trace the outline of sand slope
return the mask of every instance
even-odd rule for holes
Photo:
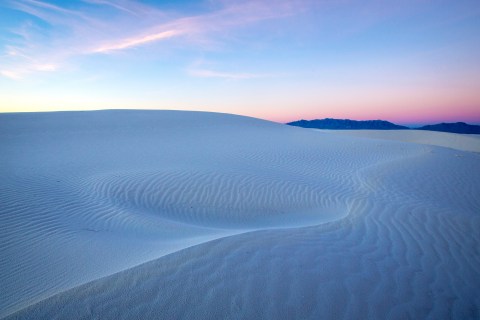
[[[474,319],[480,317],[480,249],[480,154],[414,143],[345,136],[286,126],[255,119],[223,114],[169,111],[99,111],[38,114],[0,114],[0,271],[0,315],[16,318],[272,318],[446,318]],[[463,149],[476,150],[480,140],[471,138]]]
[[[416,143],[428,145],[440,146],[454,149],[464,151],[480,152],[480,144],[475,140],[479,139],[480,135],[472,134],[459,134],[433,131],[423,130],[321,130],[324,132],[335,134],[377,139],[399,141]]]

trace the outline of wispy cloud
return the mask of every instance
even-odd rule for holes
[[[4,53],[0,55],[0,74],[13,79],[18,79],[37,72],[51,72],[60,69],[75,57],[96,54],[109,54],[134,48],[161,43],[169,39],[177,39],[189,45],[197,46],[215,41],[219,36],[228,35],[236,28],[269,19],[278,19],[295,13],[303,8],[300,4],[308,0],[276,0],[272,2],[249,0],[240,2],[234,1],[210,1],[205,4],[206,8],[201,14],[183,14],[179,12],[164,11],[156,7],[129,0],[112,1],[108,0],[84,0],[74,7],[61,7],[45,1],[35,0],[13,0],[8,2],[10,7],[28,14],[36,19],[27,21],[11,32],[16,35],[4,48]],[[197,70],[191,73],[195,76],[233,78],[254,78],[254,74],[234,74],[202,70]],[[36,23],[39,19],[45,23]]]
[[[127,12],[131,14],[136,14],[136,11],[131,9],[127,7],[129,6],[123,6],[121,3],[121,1],[111,2],[113,1],[103,0],[84,0],[84,2],[93,4],[110,6],[116,9]]]
[[[112,51],[126,49],[149,43],[158,41],[174,37],[182,33],[175,30],[168,30],[170,31],[165,31],[147,35],[134,38],[122,39],[119,41],[114,42],[110,44],[103,45],[96,49],[92,51],[94,52],[103,53],[107,53]]]
[[[221,72],[212,70],[204,69],[192,69],[187,72],[194,77],[209,78],[219,78],[233,80],[249,79],[260,78],[271,77],[274,75],[268,74],[260,74],[250,73],[236,72],[238,73],[232,72]]]
[[[11,70],[0,70],[0,74],[5,77],[16,80],[22,78],[22,74]]]

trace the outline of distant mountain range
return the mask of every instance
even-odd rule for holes
[[[371,120],[361,121],[345,119],[337,119],[327,118],[325,119],[318,119],[309,121],[307,120],[301,120],[288,123],[286,124],[293,126],[308,128],[325,129],[348,130],[366,129],[379,130],[388,130],[409,129],[408,127],[397,125],[387,121],[379,120]]]
[[[454,123],[443,123],[431,125],[427,125],[416,129],[422,130],[426,130],[437,131],[457,133],[466,134],[480,134],[480,126],[478,125],[473,125],[467,124],[463,122],[458,122]]]
[[[345,119],[340,119],[324,118],[326,119],[306,120],[301,120],[288,123],[286,124],[288,125],[308,128],[342,130],[360,130],[364,129],[377,130],[395,130],[412,129],[408,127],[399,125],[383,120],[369,120],[361,121]],[[467,124],[463,122],[459,122],[455,123],[443,123],[432,125],[428,125],[418,128],[414,128],[417,130],[426,130],[448,132],[466,134],[480,134],[480,126]]]

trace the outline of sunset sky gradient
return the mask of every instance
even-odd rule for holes
[[[72,1],[5,0],[0,2],[0,112],[111,109],[165,109],[213,111],[240,114],[282,122],[318,118],[383,119],[402,124],[417,124],[461,121],[480,124],[480,0],[332,1],[289,0],[255,1],[208,0],[204,1],[168,1],[94,0]]]

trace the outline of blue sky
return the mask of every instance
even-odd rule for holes
[[[241,114],[283,122],[303,118],[307,119],[329,117],[360,119],[384,119],[400,123],[421,123],[441,121],[480,122],[480,1],[321,1],[299,0],[247,1],[212,0],[208,1],[161,1],[99,0],[65,1],[7,0],[0,2],[0,112],[111,109],[119,108],[201,110]]]

